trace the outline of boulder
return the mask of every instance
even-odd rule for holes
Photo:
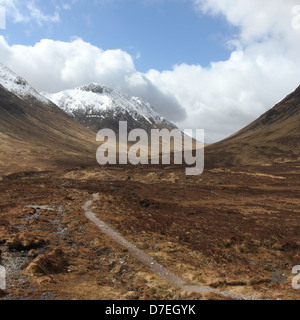
[[[64,253],[60,248],[56,248],[55,250],[47,254],[42,254],[40,255],[30,263],[28,265],[25,269],[24,272],[32,275],[41,275],[56,274],[66,272],[67,270],[68,263]]]

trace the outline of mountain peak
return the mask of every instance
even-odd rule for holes
[[[34,88],[30,86],[26,80],[20,76],[16,74],[11,70],[2,64],[0,62],[0,85],[1,85],[7,90],[13,93],[22,99],[28,99],[33,98],[38,100],[44,103],[48,103],[49,101],[39,94]]]
[[[108,87],[96,83],[92,83],[77,88],[63,91],[53,94],[41,93],[47,98],[71,115],[85,126],[97,131],[103,126],[116,127],[117,121],[127,121],[131,124],[130,128],[144,128],[147,130],[154,128],[175,128],[176,126],[168,121],[158,113],[154,109],[149,103],[138,97],[133,97],[121,92],[116,91]]]

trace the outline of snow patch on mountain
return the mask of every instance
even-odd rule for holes
[[[73,89],[67,90],[52,94],[43,92],[41,94],[64,110],[66,112],[74,116],[76,112],[80,111],[84,113],[89,117],[101,117],[101,112],[112,111],[116,114],[122,112],[127,115],[128,113],[134,120],[138,121],[140,116],[152,125],[164,123],[176,127],[168,121],[153,109],[153,107],[147,102],[138,97],[132,97],[124,93],[119,92],[105,86],[102,86],[96,83],[93,83],[88,85],[83,86]]]
[[[19,76],[2,64],[0,62],[0,85],[1,85],[7,90],[13,93],[19,97],[19,98],[24,99],[34,98],[44,103],[49,103],[49,100],[39,94],[34,88],[29,85],[25,79]]]

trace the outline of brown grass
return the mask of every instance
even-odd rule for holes
[[[202,176],[189,178],[184,175],[184,170],[174,167],[164,168],[148,167],[132,169],[128,168],[97,168],[69,171],[59,175],[49,173],[0,181],[1,199],[0,220],[9,221],[11,229],[0,227],[1,250],[6,252],[5,240],[25,229],[36,232],[41,238],[50,240],[50,244],[40,250],[42,254],[56,247],[63,248],[70,263],[70,273],[26,279],[28,286],[21,287],[11,280],[16,286],[9,289],[8,294],[13,297],[28,295],[33,298],[47,289],[53,293],[57,299],[201,299],[221,299],[221,297],[207,295],[203,296],[184,292],[159,279],[122,249],[100,233],[98,229],[87,221],[80,206],[91,197],[91,193],[99,193],[100,200],[94,203],[94,212],[128,239],[152,256],[160,263],[183,278],[188,282],[261,298],[299,299],[299,293],[291,288],[292,267],[300,262],[299,222],[299,169],[289,164],[270,167],[251,167],[226,170],[206,170]],[[33,219],[28,218],[28,210],[23,212],[25,205],[51,204],[56,210],[42,213]],[[7,253],[7,263],[14,261],[20,253]],[[63,208],[63,216],[58,208]],[[279,176],[285,179],[274,179]],[[28,259],[25,252],[24,260]]]

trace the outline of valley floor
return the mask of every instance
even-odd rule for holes
[[[235,294],[265,299],[300,299],[300,291],[292,289],[292,268],[300,263],[300,166],[293,163],[267,167],[243,167],[231,169],[211,169],[196,177],[186,177],[184,169],[173,167],[141,167],[133,168],[109,167],[81,168],[60,172],[17,174],[4,177],[0,182],[0,262],[6,269],[7,290],[0,292],[0,299],[141,299],[145,300],[172,299],[192,300],[231,299]],[[87,218],[83,209],[84,204],[93,198],[93,194],[98,194],[90,208],[97,218],[105,222],[136,247],[142,250],[156,262],[191,285],[202,286],[231,293],[228,297],[216,292],[197,293],[177,287],[162,279],[150,268],[143,264],[128,250],[100,231],[98,227]]]

